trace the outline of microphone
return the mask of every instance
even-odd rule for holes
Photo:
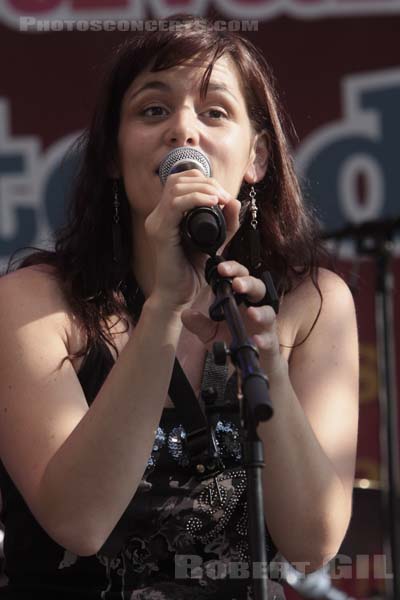
[[[217,206],[214,207],[196,207],[187,212],[180,225],[182,238],[183,243],[191,248],[212,255],[213,256],[226,239],[226,223],[221,209]],[[207,177],[211,177],[211,165],[206,155],[197,149],[190,147],[178,147],[169,152],[162,161],[159,168],[159,176],[162,184],[164,185],[169,175],[175,173],[193,169],[198,169],[201,173]]]

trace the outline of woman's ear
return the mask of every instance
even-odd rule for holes
[[[248,183],[252,184],[261,181],[265,175],[268,167],[268,163],[270,152],[270,139],[268,131],[264,130],[263,131],[255,135],[252,146],[248,166],[244,174],[244,180]]]

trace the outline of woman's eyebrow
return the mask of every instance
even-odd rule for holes
[[[144,91],[151,89],[151,90],[166,91],[171,91],[172,88],[166,83],[158,80],[153,80],[146,83],[141,87],[137,90],[134,90],[131,95],[130,94],[129,100],[131,100],[138,95]]]
[[[228,93],[238,104],[238,100],[237,98],[229,88],[226,84],[217,82],[209,82],[207,91],[222,91]]]
[[[151,80],[146,83],[138,89],[133,91],[129,98],[129,102],[131,100],[141,93],[148,90],[153,90],[170,92],[172,89],[170,85],[162,81],[158,80]],[[214,82],[209,82],[207,91],[220,91],[228,93],[238,104],[238,99],[224,83]]]

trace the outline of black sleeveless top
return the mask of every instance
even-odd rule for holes
[[[0,485],[3,500],[2,521],[4,525],[5,585],[0,590],[0,599],[81,600],[212,600],[247,600],[253,598],[247,573],[248,567],[246,475],[240,463],[240,448],[237,417],[219,421],[216,429],[218,449],[226,469],[214,477],[200,481],[189,468],[185,448],[185,431],[174,408],[163,411],[143,479],[130,504],[101,550],[95,556],[79,557],[55,543],[38,524],[4,467],[0,462]],[[89,404],[94,400],[114,362],[108,347],[104,344],[92,348],[77,374]],[[271,600],[285,599],[280,583],[269,581]],[[267,552],[270,561],[276,552],[267,530]],[[203,383],[213,367],[208,354],[203,375]],[[233,392],[235,383],[232,377],[224,390],[228,398]]]

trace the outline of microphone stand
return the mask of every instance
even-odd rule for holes
[[[340,239],[352,237],[356,240],[358,253],[374,256],[376,265],[375,312],[377,341],[380,419],[380,443],[383,462],[381,469],[383,484],[382,502],[384,521],[384,548],[389,557],[389,561],[393,575],[392,579],[386,578],[386,589],[388,600],[398,600],[400,596],[400,517],[398,509],[400,497],[400,479],[398,425],[396,389],[396,380],[393,299],[393,275],[390,268],[392,239],[395,231],[400,229],[400,217],[383,220],[369,221],[356,226],[347,226],[340,230],[326,234],[324,239]]]
[[[210,318],[216,321],[226,319],[232,338],[230,349],[223,343],[214,344],[214,356],[216,364],[225,364],[228,353],[239,373],[241,385],[241,392],[239,396],[241,400],[242,444],[244,461],[247,477],[248,512],[249,516],[249,545],[254,595],[256,600],[268,600],[267,581],[267,562],[262,483],[262,469],[264,465],[263,445],[257,433],[258,424],[271,418],[273,411],[269,393],[268,379],[259,366],[258,352],[246,333],[232,288],[232,280],[218,275],[217,265],[224,260],[215,254],[208,259],[205,270],[206,281],[211,285],[216,298],[209,310]]]
[[[253,572],[253,587],[255,600],[268,600],[267,579],[267,561],[261,471],[264,465],[263,445],[257,434],[257,425],[262,421],[268,420],[273,413],[269,392],[268,379],[259,366],[257,349],[251,342],[246,333],[232,290],[231,279],[219,277],[217,265],[224,260],[215,253],[225,240],[226,234],[226,224],[220,207],[197,207],[187,212],[181,224],[182,242],[184,246],[193,247],[209,255],[205,270],[206,279],[211,286],[217,298],[208,311],[212,320],[226,320],[232,336],[231,349],[214,347],[214,359],[224,365],[229,354],[240,375],[242,401],[241,410],[242,429],[244,433],[242,446],[248,486],[249,542],[251,564]],[[207,176],[211,176],[211,168],[207,156],[193,148],[182,147],[173,149],[163,160],[159,168],[160,180],[164,183],[169,174],[195,168]],[[211,417],[208,428],[210,436],[209,445],[211,459],[216,459],[212,435],[213,423],[213,400],[211,396],[206,403],[206,415]],[[256,564],[263,569],[254,577],[254,568]]]

